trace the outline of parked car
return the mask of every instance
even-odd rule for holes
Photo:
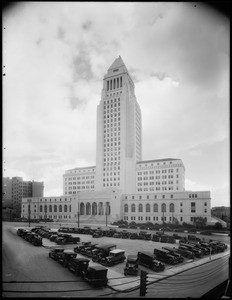
[[[89,263],[90,260],[85,258],[74,258],[68,262],[67,267],[67,268],[77,276],[80,276],[84,273],[83,272],[87,270]]]
[[[98,244],[93,244],[89,245],[86,245],[88,246],[84,247],[80,250],[80,254],[90,257],[91,257],[92,253],[92,250],[98,246]]]
[[[74,248],[74,252],[79,253],[80,253],[81,249],[85,248],[86,247],[91,245],[91,241],[87,242],[82,242],[82,244],[77,246]]]
[[[115,249],[109,252],[109,256],[106,257],[101,259],[99,262],[100,263],[107,266],[111,266],[124,262],[125,258],[126,260],[125,254],[125,250],[117,249]]]
[[[91,266],[93,267],[88,267],[86,271],[83,271],[83,273],[82,278],[90,284],[95,287],[104,286],[107,284],[108,280],[107,275],[108,269],[101,266]]]
[[[108,256],[109,256],[109,252],[117,247],[116,246],[115,244],[106,244],[104,245],[100,245],[96,247],[92,251],[91,255],[93,262],[98,262],[102,260],[102,258],[104,258]]]
[[[180,254],[184,257],[190,259],[194,259],[195,257],[194,253],[193,252],[188,250],[188,249],[184,247],[180,248],[181,247],[177,248],[174,247],[174,249],[173,247],[174,251]]]
[[[169,251],[170,254],[175,257],[178,263],[182,263],[184,261],[184,257],[173,249],[173,248],[165,246],[166,247],[162,247],[162,249]]]
[[[122,236],[120,232],[116,232],[113,236],[115,238],[121,238]]]
[[[67,235],[65,236],[59,237],[55,240],[58,245],[61,244],[78,244],[76,243],[80,242],[80,237],[74,237],[71,235]]]
[[[22,237],[28,233],[30,231],[23,228],[19,228],[17,231],[17,235],[21,237]]]
[[[138,239],[138,234],[136,233],[131,233],[130,238],[131,239]]]
[[[156,249],[155,247],[154,252],[154,254],[155,256],[158,260],[163,262],[169,264],[173,265],[178,263],[178,261],[175,256],[173,256],[168,250],[162,249],[164,250]]]
[[[200,241],[200,238],[199,238],[194,235],[188,235],[188,240],[191,241]]]
[[[126,265],[124,269],[124,275],[138,275],[138,257],[135,255],[128,255],[127,258]]]
[[[157,260],[153,254],[150,252],[145,251],[141,252],[138,252],[138,256],[137,254],[138,260],[138,264],[141,265],[142,265],[156,272],[163,271],[165,269],[165,265],[161,262]]]
[[[77,255],[78,254],[71,250],[64,250],[58,258],[58,262],[64,266],[65,267],[67,267],[67,265],[74,257],[75,259]]]
[[[123,230],[121,234],[122,236],[121,235],[122,239],[126,239],[130,237],[130,232],[129,232],[125,230]]]
[[[179,249],[181,247],[185,247],[190,251],[194,253],[194,254],[197,258],[201,258],[203,255],[202,251],[199,249],[198,249],[193,245],[186,243],[180,243]]]
[[[49,240],[54,242],[58,236],[58,233],[54,233],[50,236]]]
[[[32,237],[31,242],[34,246],[42,246],[42,237],[40,237],[40,236],[36,234]]]
[[[98,231],[93,232],[92,237],[94,238],[98,238],[103,236],[103,234],[101,230],[96,230]]]
[[[155,234],[153,234],[152,241],[159,242],[160,242],[161,237],[159,235]]]
[[[58,260],[60,255],[64,252],[64,248],[53,248],[55,249],[51,249],[49,252],[49,257],[57,261]]]

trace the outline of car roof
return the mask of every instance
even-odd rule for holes
[[[77,254],[72,250],[66,249],[68,250],[64,250],[64,253],[73,254]]]
[[[127,260],[137,260],[137,256],[135,255],[128,255],[127,258]]]
[[[77,258],[72,259],[75,261],[82,261],[83,262],[84,261],[89,262],[90,260],[86,258],[79,257]]]
[[[114,254],[118,253],[122,253],[123,252],[124,254],[125,250],[117,249],[115,249],[109,252]]]
[[[106,270],[108,269],[102,266],[92,266],[88,268],[99,271],[102,270]]]
[[[116,247],[116,245],[114,244],[102,244],[104,245],[100,245],[95,248],[102,249],[107,249],[112,247]]]

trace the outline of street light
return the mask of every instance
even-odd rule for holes
[[[31,204],[31,199],[28,199],[27,202],[29,203],[28,206],[28,214],[29,228],[30,226],[30,219],[31,209],[30,202]]]

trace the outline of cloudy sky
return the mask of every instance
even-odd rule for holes
[[[4,177],[22,176],[26,180],[44,181],[46,196],[63,195],[62,176],[67,169],[96,165],[96,111],[101,95],[103,77],[114,60],[120,55],[125,63],[135,83],[135,92],[142,111],[143,160],[166,158],[181,158],[186,168],[186,190],[211,190],[212,206],[229,205],[229,36],[229,20],[223,15],[199,3],[163,2],[132,3],[72,2],[22,2],[4,11],[3,17],[3,103],[3,141]]]

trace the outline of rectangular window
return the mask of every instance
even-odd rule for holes
[[[197,204],[195,202],[191,202],[191,213],[195,213],[196,212],[196,208],[195,204]]]

